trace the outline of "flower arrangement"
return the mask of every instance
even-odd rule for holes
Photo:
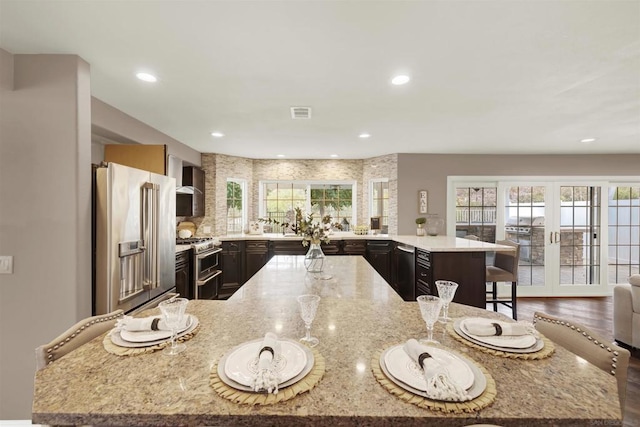
[[[328,232],[332,228],[336,228],[341,230],[342,226],[338,223],[331,223],[332,219],[330,215],[326,215],[322,217],[321,222],[314,221],[313,214],[308,214],[305,218],[300,207],[295,207],[295,220],[293,224],[286,221],[282,222],[269,218],[266,219],[262,218],[258,220],[270,224],[280,225],[286,228],[291,227],[295,234],[303,237],[302,245],[306,247],[310,243],[314,244],[327,243],[330,241]]]

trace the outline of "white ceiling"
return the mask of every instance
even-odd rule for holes
[[[341,158],[365,158],[392,153],[640,153],[640,1],[506,1],[69,1],[0,1],[0,46],[12,53],[76,53],[91,64],[92,95],[201,152],[214,152],[253,158],[275,158],[278,153],[290,158],[326,158],[335,153]],[[310,106],[313,110],[311,120],[291,120],[290,106]],[[151,84],[138,81],[134,74],[142,69],[158,74],[159,82]],[[388,82],[395,73],[406,73],[413,79],[405,86],[393,86]],[[225,138],[211,138],[211,131],[224,131]],[[357,138],[362,131],[373,135],[368,140]],[[579,142],[588,137],[598,138],[594,143]]]

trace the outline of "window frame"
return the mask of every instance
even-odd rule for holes
[[[265,187],[269,184],[286,184],[290,185],[294,184],[299,185],[305,185],[305,199],[304,212],[307,213],[311,212],[311,185],[328,185],[351,186],[352,194],[351,200],[352,204],[351,211],[351,217],[349,219],[350,225],[356,224],[357,214],[357,180],[260,180],[258,188],[259,198],[259,208],[258,210],[260,218],[266,218]],[[332,220],[336,220],[334,217]]]
[[[240,185],[242,194],[241,195],[241,199],[242,207],[240,216],[232,218],[241,218],[241,227],[239,232],[234,231],[232,232],[229,231],[229,210],[228,201],[229,199],[225,197],[226,205],[227,203],[225,217],[226,219],[225,226],[227,234],[242,234],[247,224],[248,213],[247,210],[247,180],[240,178],[233,178],[229,177],[226,179],[227,191],[229,183],[235,183]]]

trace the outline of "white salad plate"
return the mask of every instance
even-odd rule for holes
[[[110,334],[111,341],[115,344],[122,347],[138,348],[143,347],[148,347],[163,343],[169,340],[171,333],[169,332],[168,336],[151,341],[132,342],[124,339],[122,335],[123,331],[118,331],[114,328]],[[198,326],[199,322],[198,317],[189,314],[188,327],[180,332],[177,333],[176,337],[179,338],[190,333]],[[150,332],[167,332],[165,331],[147,331]],[[165,336],[163,335],[155,335],[158,336]]]
[[[464,325],[464,321],[469,319],[459,319],[454,322],[454,329],[456,333],[471,342],[491,349],[508,352],[517,353],[532,353],[541,350],[544,346],[544,341],[534,335],[514,336],[499,336],[483,337],[471,334],[467,331]],[[474,321],[478,321],[474,317]],[[489,321],[491,319],[483,319]]]
[[[258,353],[264,339],[257,339],[240,345],[232,349],[221,358],[218,364],[218,375],[224,383],[238,390],[253,392],[252,382],[253,376],[256,372],[258,359]],[[311,371],[314,365],[314,357],[311,350],[295,341],[287,339],[280,339],[280,356],[276,361],[276,369],[280,375],[279,388],[287,387],[301,380]]]
[[[134,331],[128,331],[124,329],[120,331],[120,335],[123,340],[130,342],[139,343],[162,340],[170,338],[172,332],[169,330],[156,330]],[[178,329],[176,333],[181,333],[190,327],[192,322],[192,316],[186,313],[185,318],[184,326]],[[156,318],[163,319],[163,316],[151,316],[151,318]]]
[[[418,366],[404,351],[401,344],[385,350],[380,357],[380,366],[385,375],[395,384],[403,389],[419,396],[434,400],[439,400],[428,396],[426,392],[426,382]],[[430,352],[433,350],[440,351],[439,356],[452,358],[451,362],[465,374],[458,374],[451,365],[447,370],[450,376],[456,381],[455,377],[463,379],[465,385],[471,382],[470,386],[466,388],[470,400],[475,399],[483,393],[487,385],[486,377],[476,365],[462,356],[457,356],[443,350],[431,347]],[[444,401],[460,401],[457,399],[451,398]],[[387,358],[391,363],[391,367],[386,363]],[[450,356],[442,356],[445,352]],[[469,372],[471,376],[469,380]]]

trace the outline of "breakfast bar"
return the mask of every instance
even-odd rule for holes
[[[451,325],[436,324],[435,335],[440,347],[469,360],[486,375],[488,384],[493,385],[482,409],[465,412],[450,412],[421,407],[389,391],[380,379],[379,356],[385,349],[427,335],[417,302],[405,302],[361,256],[327,256],[322,273],[306,273],[302,256],[275,256],[228,301],[191,300],[186,311],[200,321],[196,333],[186,341],[187,349],[178,356],[166,356],[159,351],[132,356],[119,356],[105,350],[106,336],[99,337],[36,373],[32,422],[53,425],[126,425],[130,426],[181,425],[251,426],[258,425],[299,426],[324,425],[347,426],[432,425],[458,427],[478,423],[491,423],[503,426],[584,425],[622,425],[615,378],[578,358],[560,346],[547,342],[545,356],[531,359],[501,356],[466,344],[456,337]],[[284,339],[298,340],[305,332],[296,297],[303,294],[316,294],[322,297],[310,331],[320,342],[313,350],[316,363],[323,362],[319,380],[308,390],[279,403],[256,405],[240,404],[220,394],[212,385],[218,363],[227,354],[242,343],[260,339],[269,331]],[[452,302],[449,312],[454,319],[470,316],[508,320],[504,315]],[[156,308],[141,315],[157,314]]]

